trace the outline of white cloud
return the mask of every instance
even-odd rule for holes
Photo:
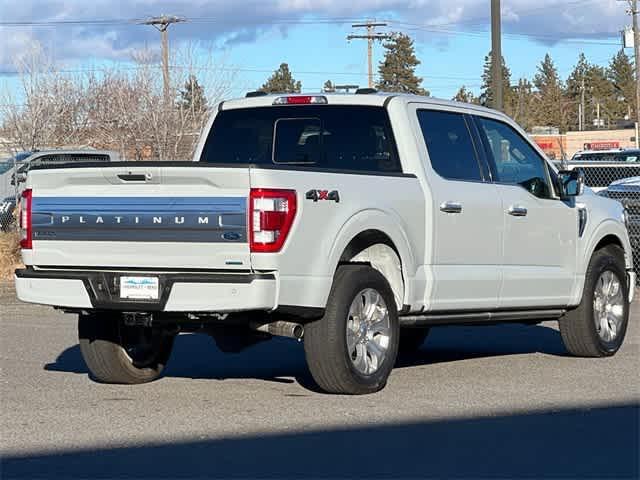
[[[450,30],[475,31],[487,29],[490,2],[486,0],[299,0],[194,0],[190,1],[172,0],[39,0],[0,0],[1,21],[47,21],[51,20],[138,19],[162,13],[182,15],[195,21],[188,24],[173,27],[173,40],[200,40],[233,43],[254,41],[260,34],[273,29],[283,32],[298,20],[311,17],[360,19],[376,17],[411,23],[415,33],[415,24],[430,29],[438,25]],[[526,34],[548,43],[575,37],[602,38],[616,35],[628,21],[625,11],[626,3],[613,0],[503,0],[503,20],[505,32]],[[4,43],[0,51],[0,66],[6,69],[35,39],[54,53],[58,60],[82,59],[87,57],[117,59],[127,58],[133,49],[157,42],[157,32],[148,27],[132,25],[98,25],[65,26],[54,27],[10,27],[0,28]],[[208,23],[196,21],[203,18],[216,20]],[[392,25],[393,29],[403,29],[403,24]]]

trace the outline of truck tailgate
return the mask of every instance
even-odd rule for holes
[[[30,171],[29,184],[33,192],[32,211],[33,245],[28,264],[44,267],[113,267],[163,269],[218,270],[249,270],[250,255],[247,237],[247,198],[250,190],[248,168],[215,168],[195,163],[163,165],[159,163],[147,164],[141,162],[134,164],[42,170]]]

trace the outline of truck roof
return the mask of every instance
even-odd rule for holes
[[[329,105],[352,105],[375,106],[384,106],[393,99],[394,102],[400,102],[404,104],[419,103],[472,110],[478,112],[490,113],[494,115],[506,116],[501,112],[478,105],[459,102],[418,95],[399,93],[378,92],[372,93],[327,93],[323,92],[309,93],[304,93],[277,93],[233,99],[221,102],[217,107],[221,110],[271,106],[276,98],[283,97],[314,97],[318,96],[326,98]]]

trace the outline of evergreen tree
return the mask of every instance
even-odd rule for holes
[[[492,76],[493,61],[491,51],[489,54],[485,56],[485,60],[482,78],[481,94],[479,98],[480,104],[493,109],[493,104],[494,98]],[[511,73],[506,64],[504,57],[502,57],[503,110],[507,114],[511,116],[513,115],[513,103],[511,83]]]
[[[520,78],[517,86],[513,87],[512,92],[513,109],[512,118],[521,125],[523,129],[529,131],[533,126],[535,99],[532,82],[525,78]]]
[[[429,93],[421,87],[422,78],[415,76],[415,68],[422,63],[417,58],[415,54],[414,42],[408,35],[401,33],[395,33],[388,41],[384,43],[385,53],[384,58],[379,64],[379,72],[380,80],[376,87],[379,90],[387,92],[394,92],[409,93],[421,95],[428,95]]]
[[[268,93],[300,93],[301,89],[301,82],[294,79],[290,71],[287,63],[282,63],[269,79],[264,84],[261,89],[262,90]]]
[[[538,72],[534,78],[534,82],[537,97],[534,120],[535,124],[541,126],[552,126],[557,127],[563,132],[567,130],[567,124],[568,114],[566,102],[564,95],[563,86],[556,67],[549,54],[546,54],[544,59],[538,67]]]
[[[331,80],[328,80],[324,83],[323,88],[323,92],[329,93],[333,93],[336,91],[335,86]]]
[[[618,118],[624,118],[630,114],[629,118],[635,118],[636,104],[634,69],[633,63],[622,48],[611,60],[607,72],[607,77],[611,83],[613,90],[614,101],[611,109]]]
[[[208,108],[207,100],[204,91],[204,87],[199,84],[197,78],[194,74],[190,74],[185,83],[183,88],[179,92],[178,105],[186,110],[189,110],[197,114],[206,112]]]
[[[479,98],[474,95],[472,91],[468,90],[464,84],[458,91],[452,100],[465,103],[475,104],[479,104]]]
[[[613,94],[613,87],[607,76],[604,68],[589,63],[584,54],[581,53],[577,63],[567,81],[566,90],[566,95],[568,103],[568,125],[575,129],[579,126],[579,105],[582,101],[582,96],[584,92],[585,108],[584,116],[585,120],[585,128],[592,124],[597,115],[598,107],[603,115],[614,121],[615,114],[611,111],[615,104],[615,98]]]

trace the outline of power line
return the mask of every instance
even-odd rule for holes
[[[127,71],[138,71],[148,69],[157,69],[162,67],[158,65],[149,65],[96,68],[62,69],[45,72],[38,72],[38,74],[48,75],[65,74],[92,73]],[[273,73],[274,69],[247,67],[237,67],[229,66],[215,67],[169,65],[170,70],[211,71],[245,72],[252,73]],[[367,72],[324,71],[303,71],[296,70],[296,75],[336,75],[358,77],[362,77],[369,76]],[[467,76],[445,75],[431,74],[427,72],[417,72],[418,75],[431,79],[452,80],[477,80],[477,76]],[[17,75],[25,73],[17,70],[0,70],[0,75]]]
[[[24,27],[53,26],[63,26],[102,25],[109,26],[113,25],[122,26],[134,26],[140,24],[145,19],[133,18],[112,18],[110,19],[80,19],[58,20],[26,21],[0,21],[0,27]],[[346,24],[361,21],[360,19],[351,17],[327,17],[329,18],[306,19],[275,19],[263,22],[258,21],[252,23],[257,24],[272,24],[270,25],[299,24],[303,25],[312,24]],[[220,17],[180,17],[192,23],[228,23],[229,19]]]
[[[430,27],[419,24],[404,22],[396,22],[392,21],[389,23],[394,23],[401,26],[405,26],[404,30],[411,31],[423,31],[431,33],[482,38],[484,38],[491,32],[484,30],[470,30],[466,31],[442,29],[435,27]],[[534,34],[524,33],[503,33],[504,37],[527,38],[553,40],[559,43],[563,43],[589,45],[595,45],[620,46],[620,42],[613,42],[595,41],[576,39],[563,39],[553,35]]]
[[[0,27],[28,27],[65,26],[134,26],[140,23],[141,19],[131,18],[91,19],[83,20],[79,19],[59,20],[27,21],[0,21]],[[447,35],[478,36],[485,36],[488,32],[476,30],[450,30],[442,29],[443,26],[455,26],[465,24],[465,21],[431,25],[419,24],[394,20],[386,20],[385,23],[408,27],[406,30],[419,30],[432,33]],[[340,25],[360,20],[344,17],[328,17],[313,19],[274,19],[262,22],[254,22],[255,25],[321,25],[325,24]],[[612,45],[619,46],[620,43],[559,38],[555,35],[547,35],[535,33],[514,32],[503,34],[505,36],[552,40],[561,43],[592,45]],[[197,24],[212,23],[228,23],[228,19],[212,17],[184,17],[191,23]],[[562,6],[590,3],[596,0],[583,0],[569,3]],[[521,15],[539,10],[531,9],[515,12]],[[484,19],[478,19],[480,25],[485,23]]]

